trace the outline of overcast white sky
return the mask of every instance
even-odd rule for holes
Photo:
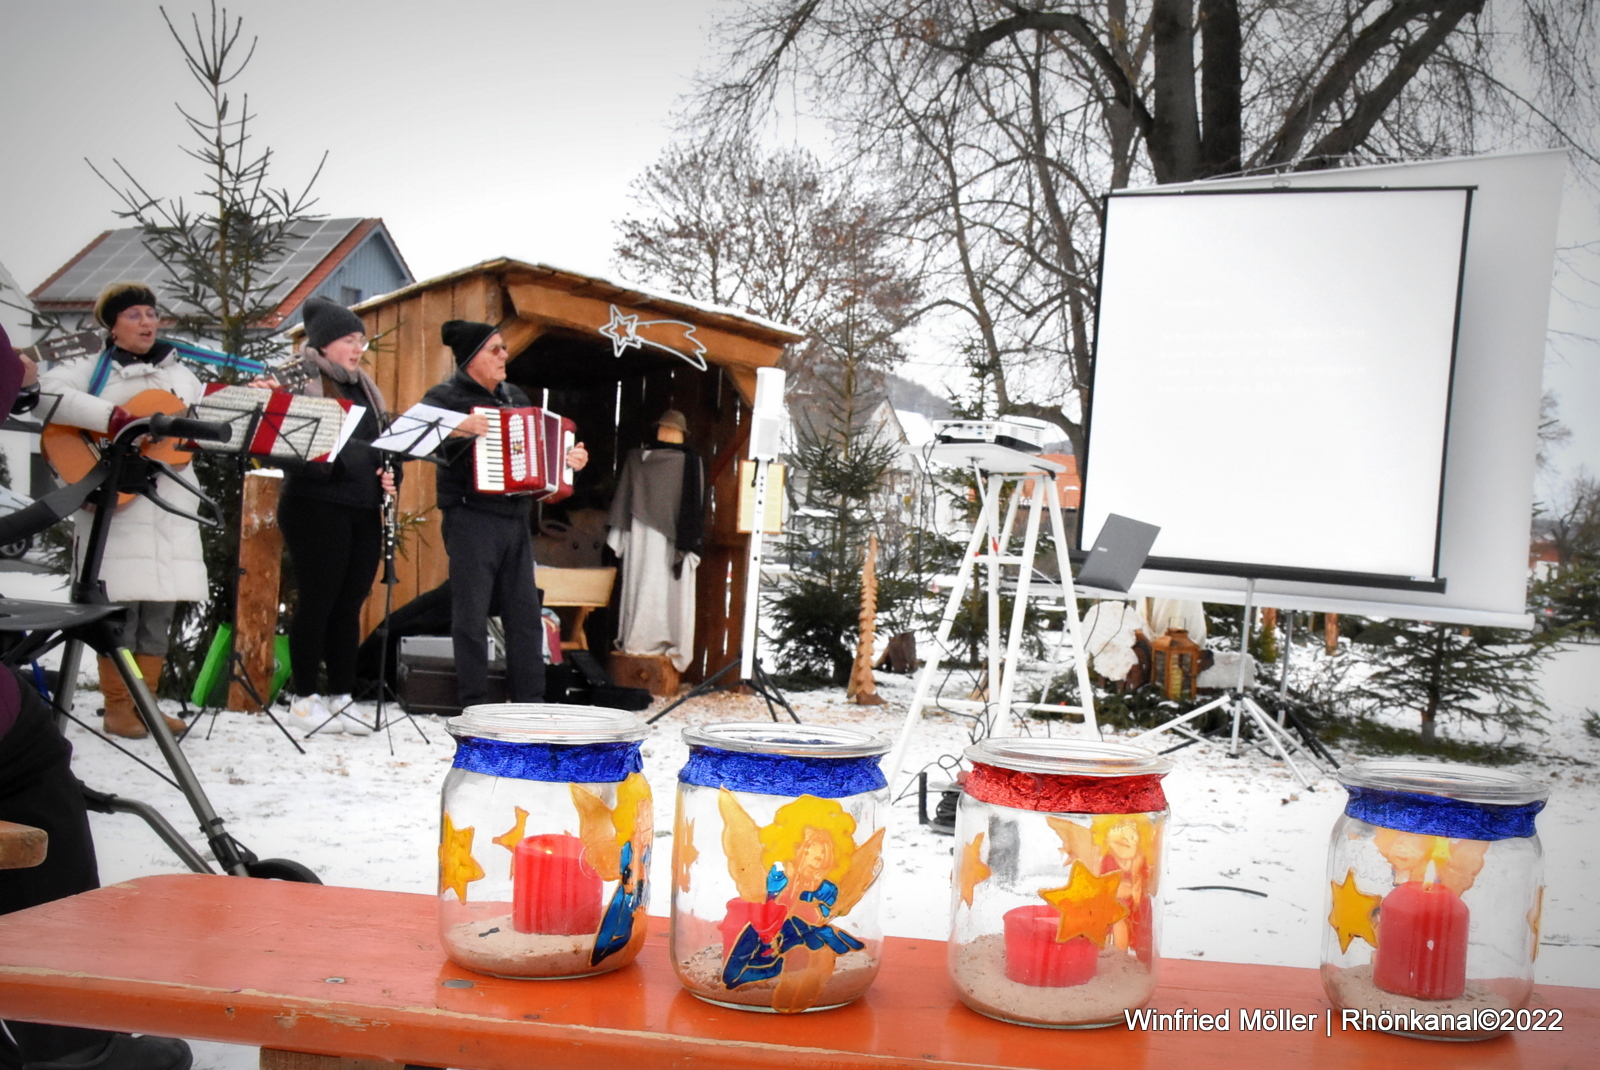
[[[627,185],[668,144],[673,105],[710,53],[706,29],[723,0],[453,0],[235,0],[227,6],[261,42],[242,84],[258,117],[255,135],[275,150],[278,184],[304,183],[325,148],[331,154],[319,183],[319,211],[335,216],[382,216],[419,279],[501,254],[609,276],[614,221],[627,211]],[[119,225],[116,199],[83,162],[86,156],[104,169],[119,159],[155,193],[172,195],[197,188],[198,172],[176,149],[187,137],[172,102],[201,103],[153,2],[139,0],[0,0],[0,142],[8,160],[0,191],[0,259],[25,291],[33,288],[102,230]],[[1556,457],[1562,475],[1582,465],[1600,475],[1600,343],[1566,340],[1554,347],[1545,382],[1557,391],[1574,439]],[[1570,278],[1552,309],[1552,325],[1600,337],[1600,286]],[[1574,194],[1564,207],[1564,239],[1599,235],[1593,204]],[[937,354],[921,354],[915,379],[936,379]],[[168,12],[186,22],[191,2],[175,0]],[[1600,255],[1585,270],[1600,279]]]

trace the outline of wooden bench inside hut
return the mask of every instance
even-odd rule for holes
[[[398,413],[455,371],[450,351],[440,342],[440,327],[451,318],[498,323],[512,355],[506,374],[533,402],[574,420],[591,462],[578,474],[571,499],[535,509],[535,547],[547,603],[562,603],[565,646],[582,645],[609,661],[616,682],[665,694],[676,692],[680,677],[664,659],[616,656],[618,580],[601,606],[604,584],[592,576],[546,573],[547,568],[606,568],[619,564],[605,544],[605,519],[626,454],[654,437],[656,420],[669,408],[684,413],[688,426],[686,440],[705,462],[708,494],[705,547],[697,578],[694,653],[681,679],[696,682],[739,656],[747,537],[736,532],[738,461],[745,457],[757,368],[776,365],[786,346],[802,339],[801,333],[763,319],[544,266],[500,258],[422,282],[356,306],[374,342],[364,364]],[[410,463],[400,496],[401,513],[424,518],[404,533],[395,608],[441,585],[449,575],[430,470],[424,463]],[[375,629],[383,615],[383,586],[378,583],[364,608],[364,632]]]

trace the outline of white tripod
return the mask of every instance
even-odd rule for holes
[[[987,568],[987,675],[984,699],[938,699],[938,707],[979,711],[975,738],[986,738],[1007,720],[1014,706],[1020,649],[1042,514],[1049,511],[1065,609],[1062,633],[1050,662],[1051,676],[1070,642],[1081,706],[1033,702],[1020,705],[1020,709],[1079,715],[1086,734],[1099,738],[1076,604],[1059,493],[1054,478],[1064,467],[1049,460],[999,447],[950,446],[935,446],[929,459],[951,463],[971,462],[978,475],[981,509],[937,632],[934,651],[921,670],[912,704],[885,768],[892,789],[908,775],[901,767],[924,708],[929,707],[933,680],[946,653],[953,625],[981,561]],[[1003,568],[1017,567],[1014,604],[1003,654],[1001,645]],[[1020,554],[1009,552],[1018,510],[1025,495],[1030,505]],[[1014,485],[1002,525],[998,506],[1008,483]]]

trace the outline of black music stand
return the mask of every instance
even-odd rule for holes
[[[418,414],[418,409],[426,406],[416,406],[390,420],[388,429],[372,445],[385,454],[384,467],[393,474],[395,457],[441,463],[433,453],[460,421],[470,414],[459,414],[460,418],[448,427],[445,417]],[[386,495],[384,508],[383,577],[385,592],[384,615],[374,632],[380,640],[378,650],[377,701],[373,730],[388,729],[394,721],[387,716],[387,706],[391,696],[387,677],[390,627],[393,610],[393,592],[398,580],[395,564],[398,536],[397,502],[394,496]],[[405,716],[425,742],[429,741],[414,715],[402,706]],[[391,753],[393,748],[391,731],[390,736]]]

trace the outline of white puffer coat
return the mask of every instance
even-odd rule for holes
[[[110,530],[101,571],[110,599],[117,602],[152,601],[202,601],[209,595],[198,523],[165,511],[144,497],[137,497],[118,508]],[[156,363],[112,364],[108,379],[98,396],[87,392],[98,357],[87,357],[59,364],[40,376],[41,397],[38,412],[53,422],[102,432],[108,428],[113,408],[148,390],[165,390],[191,405],[201,397],[204,388],[196,376],[183,365],[174,351]],[[197,511],[198,499],[163,475],[157,478],[156,493],[176,507],[192,513]],[[86,510],[77,514],[75,560],[79,565],[94,516]]]

